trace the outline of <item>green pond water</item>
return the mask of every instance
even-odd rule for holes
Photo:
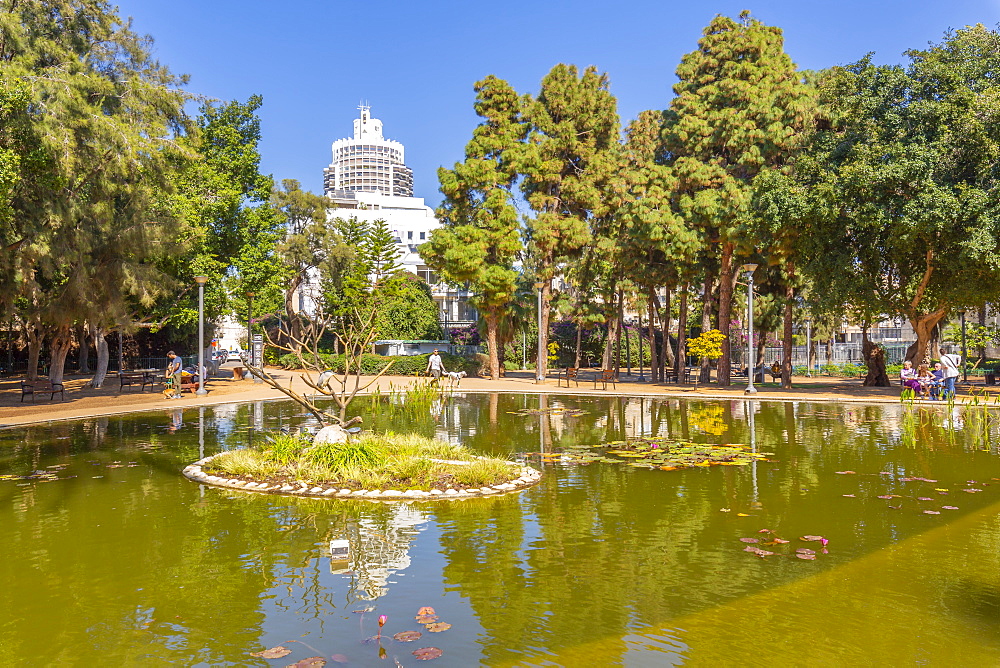
[[[293,499],[206,488],[182,478],[179,469],[201,456],[258,442],[266,431],[310,422],[295,406],[283,401],[152,412],[0,430],[0,665],[284,666],[318,655],[334,666],[416,665],[415,649],[435,647],[443,653],[430,664],[451,666],[716,665],[751,662],[797,665],[997,665],[1000,661],[1000,477],[994,420],[975,409],[797,403],[482,394],[405,404],[385,398],[359,404],[368,426],[440,435],[487,453],[522,458],[546,472],[540,484],[518,494],[454,502],[391,503]],[[645,434],[710,443],[742,443],[774,456],[759,464],[662,471],[609,463],[567,464],[550,455],[574,446],[597,444]],[[763,548],[779,553],[764,559],[746,551],[741,538],[769,539],[774,534],[791,542]],[[450,629],[432,634],[413,618],[421,606],[431,606]],[[279,644],[292,652],[272,661],[250,654]],[[330,557],[331,540],[348,540],[348,560]],[[392,640],[401,631],[424,632],[414,643]],[[797,548],[814,549],[815,561],[792,557]],[[378,615],[388,615],[381,641],[375,641]],[[803,535],[823,536],[828,546],[802,540]]]

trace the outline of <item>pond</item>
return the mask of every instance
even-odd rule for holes
[[[384,396],[362,406],[368,426],[414,430],[463,442],[484,453],[520,456],[546,472],[540,484],[521,493],[453,502],[394,503],[293,499],[207,488],[183,479],[178,470],[203,455],[251,444],[266,431],[308,422],[296,406],[283,402],[230,405],[55,423],[0,431],[0,573],[0,643],[7,661],[17,664],[283,666],[320,655],[331,665],[414,665],[418,648],[439,648],[436,664],[449,666],[704,665],[754,660],[800,664],[995,664],[1000,662],[1000,477],[994,419],[978,409],[870,405],[480,394],[401,404]],[[601,462],[581,465],[557,453],[638,435],[654,435],[707,443],[740,443],[774,455],[759,463],[668,471]],[[450,628],[435,633],[413,618],[426,605]],[[253,657],[251,653],[281,645],[292,651],[278,660]],[[331,540],[349,542],[348,559],[331,554]],[[414,643],[393,640],[403,630],[423,633]],[[798,549],[811,549],[813,559],[795,557]],[[776,552],[763,559],[746,547]],[[388,619],[377,642],[379,614]]]

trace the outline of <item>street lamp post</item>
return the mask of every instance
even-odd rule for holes
[[[806,319],[807,337],[807,348],[806,352],[807,364],[807,377],[811,377],[812,364],[811,355],[811,318],[807,317]]]
[[[754,292],[753,283],[753,274],[758,265],[751,263],[742,265],[741,270],[745,272],[748,288],[748,385],[745,390],[745,394],[750,395],[756,395],[757,391],[753,384],[755,372],[754,347],[753,336],[753,312],[754,314],[753,303]]]
[[[196,395],[206,395],[207,391],[204,386],[205,381],[204,350],[204,319],[203,306],[204,286],[208,279],[208,276],[195,276],[194,279],[197,282],[199,290],[199,303],[198,356],[198,366],[197,370],[199,380]]]
[[[967,353],[966,344],[966,310],[962,308],[959,312],[961,323],[961,337],[963,376],[963,383],[968,381]]]
[[[537,310],[538,332],[537,349],[536,372],[536,384],[540,384],[544,382],[543,368],[544,356],[542,341],[542,292],[543,282],[535,282],[534,286],[537,292]]]

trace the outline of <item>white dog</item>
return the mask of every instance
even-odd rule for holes
[[[450,386],[455,387],[460,387],[461,379],[467,376],[467,372],[463,371],[457,372],[447,372],[445,375],[447,376]]]

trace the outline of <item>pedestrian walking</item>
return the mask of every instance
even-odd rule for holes
[[[944,372],[944,390],[941,397],[946,400],[955,398],[955,386],[956,380],[959,375],[959,368],[963,361],[960,355],[953,353],[947,353],[945,348],[940,348],[941,362]]]
[[[436,348],[429,358],[427,367],[424,373],[429,373],[432,377],[431,384],[438,384],[442,375],[446,372],[443,362],[438,350]]]

